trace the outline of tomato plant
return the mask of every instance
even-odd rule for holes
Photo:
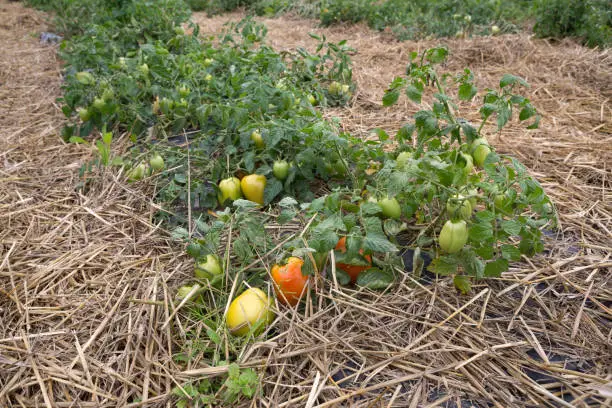
[[[461,267],[465,275],[455,281],[465,289],[465,279],[498,276],[508,268],[508,262],[518,259],[521,254],[534,253],[541,249],[541,226],[554,224],[554,218],[545,210],[550,201],[539,184],[527,174],[525,169],[516,159],[498,155],[482,134],[489,119],[496,117],[497,131],[501,130],[512,118],[514,111],[519,109],[519,121],[531,121],[528,128],[538,126],[539,117],[528,99],[513,93],[515,88],[528,85],[523,79],[507,74],[500,79],[499,90],[486,90],[480,110],[481,123],[477,126],[457,117],[457,108],[447,90],[452,83],[458,85],[457,95],[460,100],[472,100],[479,93],[473,82],[473,74],[467,69],[453,78],[439,75],[434,66],[447,58],[448,52],[443,48],[434,48],[420,54],[412,54],[406,77],[398,77],[392,82],[383,99],[385,106],[396,103],[403,88],[412,102],[421,103],[426,85],[437,89],[431,109],[417,112],[414,122],[403,127],[396,136],[402,154],[378,173],[378,185],[407,201],[408,207],[413,208],[416,219],[424,222],[433,221],[438,213],[430,210],[438,205],[445,205],[447,216],[437,217],[441,224],[437,241],[442,253],[429,267],[433,272],[444,275],[456,275]],[[473,163],[483,169],[474,172]],[[421,234],[421,242],[431,242]],[[412,146],[414,132],[416,148]],[[525,210],[531,211],[529,216],[525,216]],[[484,208],[476,207],[481,201]]]

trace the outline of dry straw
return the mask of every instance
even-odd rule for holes
[[[518,156],[544,185],[560,213],[560,232],[548,239],[546,254],[516,264],[499,280],[479,283],[469,296],[458,295],[447,279],[424,286],[406,275],[400,284],[383,293],[340,288],[333,283],[318,287],[317,303],[309,297],[305,313],[282,309],[271,339],[243,347],[240,364],[261,369],[262,396],[241,406],[282,407],[382,407],[487,406],[504,407],[611,406],[611,229],[611,52],[586,49],[570,41],[552,43],[521,35],[448,41],[452,54],[447,70],[456,71],[468,66],[474,70],[480,87],[494,87],[503,72],[524,76],[533,86],[525,92],[545,116],[540,131],[527,131],[517,125],[499,134],[490,130],[491,143],[500,151]],[[203,329],[202,322],[189,320],[180,312],[174,316],[170,303],[175,287],[191,278],[192,264],[152,219],[155,182],[127,185],[119,174],[104,171],[85,181],[77,176],[80,165],[92,156],[88,148],[64,144],[58,136],[63,119],[55,100],[60,94],[60,66],[53,47],[40,45],[34,34],[46,29],[44,15],[5,0],[0,2],[0,218],[0,406],[59,407],[174,406],[170,396],[172,388],[191,379],[223,374],[224,368],[207,367],[197,354],[189,368],[174,362],[172,356],[185,346],[182,332]],[[355,78],[359,87],[352,106],[328,113],[340,117],[345,128],[367,138],[369,130],[379,126],[391,131],[405,123],[418,107],[406,102],[387,110],[379,103],[386,84],[403,71],[409,51],[425,49],[436,42],[398,43],[389,36],[357,26],[321,30],[333,41],[346,38],[355,49]],[[315,25],[310,20],[267,20],[272,45],[279,48],[314,45],[306,35]],[[205,32],[216,31],[226,18],[197,17]]]

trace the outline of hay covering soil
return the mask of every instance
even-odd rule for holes
[[[523,76],[533,85],[526,93],[545,116],[540,131],[527,131],[517,126],[488,137],[498,150],[518,156],[551,194],[560,215],[560,230],[548,240],[546,254],[515,264],[501,279],[477,284],[470,295],[458,296],[448,279],[426,285],[417,283],[409,276],[385,293],[340,289],[332,283],[320,288],[318,303],[309,302],[303,313],[281,307],[272,338],[243,348],[241,364],[262,368],[262,397],[241,405],[270,407],[313,406],[449,407],[604,406],[612,405],[611,374],[612,300],[610,280],[612,242],[611,201],[612,126],[610,105],[612,61],[610,51],[588,50],[569,41],[554,44],[520,35],[448,41],[452,55],[446,68],[452,72],[470,66],[480,88],[493,87],[504,72]],[[153,222],[155,181],[128,185],[120,174],[101,170],[85,180],[77,175],[81,164],[92,157],[89,148],[64,144],[59,136],[63,118],[55,100],[60,94],[61,74],[54,47],[40,45],[36,34],[47,29],[43,14],[0,0],[0,135],[0,406],[57,407],[174,406],[169,393],[178,382],[221,374],[224,369],[176,364],[171,357],[186,346],[178,332],[203,329],[200,322],[185,321],[180,313],[164,324],[172,315],[171,300],[175,287],[190,280],[193,265]],[[335,41],[346,38],[359,52],[353,57],[358,90],[351,107],[325,113],[340,117],[345,129],[368,138],[371,128],[397,129],[419,108],[406,102],[385,110],[379,102],[389,81],[404,70],[408,52],[428,48],[434,42],[402,43],[359,26],[319,30]],[[287,18],[267,21],[270,43],[279,49],[314,45],[307,33],[315,28],[312,21]],[[217,32],[227,17],[208,19],[202,14],[194,16],[206,32]]]

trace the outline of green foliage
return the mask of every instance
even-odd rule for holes
[[[215,366],[226,364],[238,354],[244,340],[228,337],[223,314],[231,293],[239,293],[244,283],[262,287],[269,273],[255,261],[280,260],[290,255],[312,260],[303,265],[306,274],[327,269],[327,256],[345,236],[345,250],[334,251],[336,262],[370,269],[357,277],[357,284],[374,290],[392,285],[401,266],[399,234],[408,231],[408,223],[419,232],[411,236],[409,245],[437,255],[430,269],[441,275],[453,275],[459,290],[468,292],[471,278],[497,277],[523,255],[530,256],[542,250],[541,229],[555,222],[551,204],[541,187],[514,158],[497,155],[484,142],[482,132],[488,121],[495,118],[497,132],[515,119],[537,127],[539,116],[529,100],[515,92],[528,85],[522,78],[504,74],[497,88],[484,91],[479,127],[459,117],[456,99],[471,101],[479,95],[471,70],[441,75],[435,68],[449,57],[448,49],[435,48],[412,54],[405,75],[392,81],[383,98],[385,107],[397,103],[403,95],[424,107],[392,139],[383,129],[374,129],[370,141],[339,131],[337,122],[326,120],[316,106],[333,106],[348,103],[354,91],[349,47],[345,42],[331,43],[321,36],[316,51],[277,52],[265,44],[266,27],[250,18],[228,25],[217,41],[200,38],[198,26],[183,27],[188,13],[180,0],[149,1],[127,0],[106,3],[88,0],[86,10],[67,0],[57,0],[51,7],[67,6],[57,19],[70,35],[59,51],[66,63],[62,108],[70,123],[65,130],[66,139],[76,143],[89,143],[88,139],[102,133],[102,139],[90,144],[97,149],[97,166],[122,165],[135,182],[152,173],[146,164],[152,151],[163,156],[164,167],[154,174],[158,181],[157,200],[163,209],[157,215],[176,241],[185,242],[188,254],[196,259],[221,252],[225,271],[222,282],[197,281],[201,289],[186,308],[193,319],[203,322],[207,334],[189,333],[189,353],[197,353]],[[190,384],[178,390],[179,406],[232,403],[257,393],[258,374],[230,364],[227,378]],[[278,211],[263,211],[254,203],[240,198],[221,207],[217,201],[219,180],[251,173],[265,176],[264,205]],[[461,195],[477,212],[463,215],[469,229],[467,244],[446,255],[436,245],[440,228],[450,217],[447,201]],[[128,133],[135,146],[121,158],[112,156],[113,133]],[[477,171],[465,167],[474,142],[485,151]],[[434,1],[427,10],[454,13],[461,2],[449,2],[445,7]],[[282,180],[274,176],[273,163],[284,159],[290,166]],[[358,12],[362,6],[381,7],[387,5],[363,1],[345,12]],[[332,267],[339,283],[348,284],[349,275]],[[460,17],[458,24],[470,28],[473,21]],[[395,203],[392,212],[383,209],[390,199]],[[189,360],[193,355],[179,354],[176,360]],[[282,227],[270,233],[271,220]],[[261,144],[253,139],[253,133],[261,135]],[[413,11],[426,6],[416,2]],[[219,2],[225,8],[233,2]]]
[[[236,364],[229,364],[225,381],[220,378],[208,379],[200,380],[196,382],[184,384],[180,387],[173,388],[173,394],[177,399],[176,404],[177,408],[184,408],[208,406],[215,406],[220,403],[233,404],[237,402],[244,397],[249,399],[253,398],[259,386],[259,377],[253,369],[247,368],[242,369]],[[220,389],[223,389],[222,398],[218,398],[217,394]]]
[[[457,253],[440,255],[430,266],[430,270],[441,275],[464,275],[478,278],[499,276],[508,269],[509,261],[517,261],[523,253],[529,256],[543,250],[540,229],[546,225],[554,225],[555,217],[550,211],[551,203],[541,187],[518,161],[510,157],[502,157],[493,152],[488,154],[484,163],[484,172],[464,173],[458,158],[469,151],[470,144],[481,137],[481,131],[490,117],[496,116],[498,132],[508,124],[517,109],[519,121],[530,121],[528,128],[537,127],[539,117],[528,99],[513,93],[517,88],[528,84],[521,78],[507,74],[500,79],[499,90],[486,90],[480,110],[482,121],[478,128],[457,117],[457,107],[446,90],[452,84],[457,86],[459,99],[470,100],[478,93],[469,69],[452,79],[446,75],[440,76],[434,66],[446,59],[447,52],[444,48],[429,49],[419,56],[413,52],[406,77],[394,79],[383,100],[386,105],[397,103],[402,89],[413,102],[420,103],[424,89],[429,85],[439,92],[433,95],[432,109],[418,111],[411,132],[405,132],[398,138],[404,142],[400,149],[411,157],[402,168],[389,161],[379,173],[378,185],[395,195],[400,201],[409,203],[414,210],[417,222],[428,224],[437,221],[438,228],[453,214],[448,214],[440,220],[440,211],[435,211],[458,193],[472,201],[478,210],[470,219],[468,244]],[[470,284],[463,278],[455,278],[455,283],[462,292],[468,290]],[[409,136],[416,132],[416,148]]]
[[[568,37],[579,37],[587,46],[610,46],[612,42],[612,8],[609,0],[539,0],[535,2],[536,17],[535,32],[538,36],[559,38]]]
[[[309,18],[319,18],[323,25],[365,22],[371,27],[378,30],[391,30],[400,40],[410,40],[422,38],[497,34],[491,28],[496,25],[502,32],[515,32],[531,25],[531,21],[536,20],[534,31],[538,36],[555,38],[572,37],[580,38],[587,46],[609,46],[612,41],[612,9],[608,0],[483,0],[384,0],[223,0],[187,0],[193,10],[205,10],[211,13],[230,11],[240,7],[245,7],[255,14],[271,16],[283,12],[292,11]]]

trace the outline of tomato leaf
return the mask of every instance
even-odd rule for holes
[[[498,130],[500,130],[504,127],[511,117],[512,112],[508,105],[504,103],[504,104],[500,105],[497,112],[498,114],[497,118],[497,122]]]
[[[516,76],[509,74],[504,74],[501,79],[500,82],[500,88],[503,88],[509,85],[519,84],[525,87],[529,87],[529,84],[523,79],[517,76]]]
[[[394,278],[393,274],[389,272],[383,271],[377,268],[372,268],[365,271],[358,275],[357,281],[357,285],[369,288],[370,289],[385,289],[394,282]]]
[[[392,243],[388,240],[386,236],[377,234],[371,234],[366,236],[363,242],[363,247],[366,251],[377,252],[383,252],[381,253],[390,252],[395,252],[399,249]]]
[[[404,143],[410,141],[415,128],[416,127],[412,124],[407,124],[403,126],[398,130],[398,131],[395,138],[398,143]]]
[[[479,223],[472,224],[469,228],[469,234],[470,240],[477,242],[489,240],[493,237],[493,229],[491,223],[487,222],[477,222]]]
[[[519,249],[512,245],[505,244],[501,246],[502,250],[502,256],[506,259],[510,261],[516,261],[520,260],[520,258],[521,254]]]
[[[485,277],[500,277],[502,273],[508,270],[509,265],[508,260],[501,258],[494,261],[487,263],[485,267],[484,274]]]
[[[383,106],[387,107],[390,106],[394,105],[398,101],[400,93],[396,90],[391,90],[393,91],[386,91],[384,95],[382,100],[383,102]]]
[[[464,295],[469,293],[471,289],[471,283],[468,277],[467,277],[463,275],[455,275],[454,279],[453,280],[454,286]]]
[[[342,218],[339,214],[334,214],[321,222],[315,227],[315,231],[321,231],[333,229],[334,230],[346,231],[346,227]]]
[[[520,221],[516,220],[506,220],[501,223],[501,225],[502,229],[510,235],[515,235],[513,236],[519,235],[522,229],[522,224]]]
[[[277,222],[281,225],[285,224],[294,219],[297,214],[296,210],[290,209],[283,209],[277,218]]]
[[[335,268],[336,273],[336,277],[339,284],[345,286],[343,285],[348,285],[351,281],[351,279],[349,275],[345,272],[337,268]]]
[[[458,95],[461,100],[469,101],[470,100],[475,96],[477,92],[477,88],[471,83],[465,82],[467,83],[462,83],[459,87]]]
[[[466,136],[467,142],[471,142],[476,139],[478,138],[478,134],[476,128],[475,128],[467,122],[462,122],[464,123],[460,123],[460,126],[465,136]]]
[[[366,215],[374,215],[379,214],[382,212],[382,208],[376,203],[369,202],[365,202],[360,205],[360,206],[362,213]]]
[[[458,265],[456,258],[451,256],[440,256],[432,261],[427,269],[431,272],[439,275],[446,276],[452,275],[456,273]]]
[[[329,229],[317,231],[316,229],[308,242],[310,246],[318,252],[328,252],[333,249],[336,245],[339,239],[338,235],[334,231]]]
[[[277,180],[276,178],[272,178],[267,181],[264,191],[264,203],[267,205],[272,201],[281,193],[283,189],[283,185],[281,181]]]
[[[464,248],[461,252],[460,257],[461,265],[467,275],[474,276],[481,279],[484,275],[484,263],[479,259],[474,251],[468,248]]]
[[[417,88],[415,85],[411,84],[406,89],[406,93],[409,99],[410,99],[416,103],[419,104],[421,103],[422,95],[422,89]]]
[[[435,47],[437,48],[428,49],[426,52],[426,60],[434,64],[443,62],[446,58],[447,57],[449,52],[446,48],[442,47]]]

